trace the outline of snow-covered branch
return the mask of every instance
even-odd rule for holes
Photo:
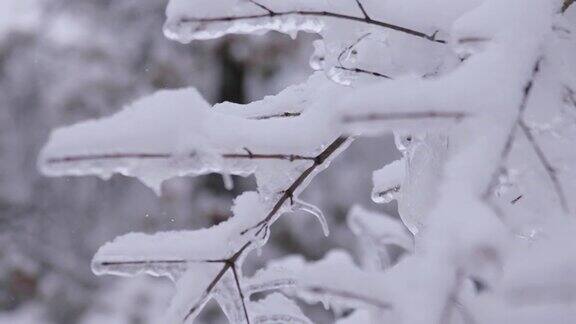
[[[401,26],[370,18],[361,4],[358,2],[364,16],[360,17],[341,13],[322,10],[298,10],[296,9],[284,11],[276,11],[255,1],[249,1],[258,5],[256,6],[267,11],[261,14],[250,14],[230,16],[200,17],[182,17],[175,24],[180,28],[191,23],[197,27],[187,27],[195,29],[203,29],[211,23],[241,22],[255,20],[261,20],[265,18],[272,20],[279,17],[291,16],[314,17],[339,19],[362,23],[396,31],[412,36],[424,39],[430,41],[444,44],[447,41],[436,38],[436,32],[429,34]]]
[[[573,1],[523,0],[445,1],[431,3],[425,0],[274,1],[270,0],[170,0],[165,34],[183,42],[238,33],[258,33],[273,30],[291,34],[302,31],[320,34],[311,63],[317,71],[306,82],[247,105],[227,103],[210,106],[195,89],[158,92],[112,116],[55,130],[40,157],[40,168],[48,175],[96,175],[107,177],[115,173],[137,177],[159,192],[161,182],[172,177],[213,173],[256,176],[257,190],[236,197],[229,220],[206,229],[151,234],[127,234],[103,246],[94,257],[93,268],[97,274],[135,275],[142,272],[175,280],[177,293],[169,310],[168,324],[192,321],[211,298],[215,300],[232,323],[310,322],[294,303],[275,293],[257,301],[251,297],[277,290],[310,303],[323,302],[329,307],[354,309],[354,313],[340,322],[449,323],[497,323],[521,318],[524,307],[547,318],[557,318],[556,314],[540,307],[546,296],[562,301],[562,283],[574,288],[573,280],[561,276],[576,268],[576,261],[566,257],[561,246],[574,243],[575,226],[567,216],[574,207],[569,199],[576,192],[574,136],[575,78],[574,29],[564,12]],[[247,255],[265,244],[276,220],[287,211],[303,210],[318,218],[327,236],[328,224],[319,208],[298,199],[302,192],[321,171],[356,138],[393,133],[401,158],[374,172],[372,198],[377,204],[397,200],[399,218],[354,207],[348,215],[348,228],[358,237],[359,265],[345,252],[331,252],[317,262],[292,257],[272,263],[248,279],[241,270]],[[542,280],[547,272],[556,273],[560,282]],[[532,248],[546,267],[534,267]]]

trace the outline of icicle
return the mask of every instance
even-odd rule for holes
[[[223,180],[224,186],[226,190],[230,191],[234,189],[234,183],[233,179],[231,175],[227,173],[222,173],[221,175]]]
[[[298,35],[299,30],[294,30],[287,32],[287,33],[292,40],[296,40]]]
[[[162,195],[162,186],[163,180],[158,177],[152,176],[147,176],[145,177],[140,177],[141,182],[145,184],[148,187],[159,197]],[[106,181],[106,178],[102,178],[105,179]]]
[[[330,305],[329,298],[327,295],[323,295],[320,297],[320,301],[323,306],[325,310],[329,310],[330,309]]]
[[[328,224],[326,219],[322,211],[317,207],[311,204],[305,202],[301,200],[296,200],[295,203],[295,207],[297,210],[301,210],[306,212],[314,216],[320,223],[322,227],[323,232],[326,237],[329,236],[330,232]]]

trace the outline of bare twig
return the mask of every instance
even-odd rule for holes
[[[491,40],[489,38],[481,37],[464,37],[466,38],[461,38],[457,41],[461,44],[474,43],[476,43],[487,42]]]
[[[364,115],[350,115],[342,117],[342,122],[347,123],[379,121],[411,120],[426,119],[452,119],[458,121],[468,116],[463,112],[455,112],[433,111],[419,111],[417,112],[399,112],[377,113],[372,113]]]
[[[104,261],[99,263],[99,265],[107,267],[110,266],[125,266],[132,265],[136,266],[147,265],[164,265],[168,266],[176,264],[185,264],[189,262],[206,262],[206,260],[192,260],[175,259],[171,260],[142,260],[120,261]]]
[[[227,22],[243,20],[252,20],[270,17],[277,17],[293,15],[323,17],[327,17],[346,20],[359,22],[377,26],[393,30],[430,41],[437,43],[445,44],[447,41],[436,38],[436,33],[429,35],[425,33],[408,28],[364,17],[359,17],[343,14],[325,11],[301,10],[294,10],[282,12],[276,12],[271,10],[264,14],[256,14],[237,16],[227,16],[204,18],[198,18],[190,17],[181,19],[179,23],[204,23]]]
[[[173,155],[166,153],[149,153],[135,152],[133,153],[109,153],[97,154],[75,155],[59,157],[51,158],[47,159],[46,162],[48,164],[56,164],[65,163],[86,161],[126,159],[140,159],[145,160],[164,159],[168,159]]]
[[[401,189],[401,187],[399,184],[388,189],[378,192],[377,195],[379,197],[383,197],[388,195],[391,194],[399,193]]]
[[[533,68],[531,76],[524,87],[521,101],[518,110],[518,114],[515,122],[512,127],[504,144],[504,146],[500,154],[498,165],[496,169],[492,174],[490,181],[482,196],[485,201],[489,199],[498,185],[498,177],[505,172],[504,165],[510,154],[515,139],[516,133],[523,116],[524,111],[526,110],[531,92],[532,91],[534,82],[540,70],[540,65],[543,58],[538,58]]]
[[[366,20],[371,20],[371,19],[367,13],[367,12],[362,4],[360,0],[355,0],[357,5],[363,14]]]
[[[265,6],[254,0],[247,0],[252,3],[258,7],[264,10],[270,14],[274,14],[272,13],[274,12]]]
[[[518,196],[511,201],[511,204],[515,204],[523,198],[523,195],[520,195]]]
[[[229,263],[225,263],[222,268],[217,274],[214,278],[209,284],[203,293],[198,303],[194,304],[190,309],[186,316],[184,317],[184,321],[188,320],[193,313],[197,310],[201,303],[200,302],[205,299],[207,295],[209,295],[231,266]]]
[[[213,291],[216,286],[220,281],[228,270],[235,267],[238,260],[244,251],[254,243],[250,241],[242,246],[238,251],[233,254],[230,258],[222,260],[215,260],[211,263],[222,263],[224,264],[222,268],[216,275],[206,288],[198,302],[192,306],[187,314],[184,318],[184,322],[197,310],[203,300]],[[247,318],[248,316],[247,312],[246,314]]]
[[[569,212],[568,203],[559,178],[558,179],[557,169],[553,166],[549,160],[541,147],[538,143],[531,130],[522,119],[519,122],[520,129],[522,130],[531,146],[536,154],[540,162],[543,166],[554,187],[554,189],[559,200],[561,206],[564,212],[567,213]]]
[[[252,229],[259,228],[255,235],[260,235],[262,230],[268,227],[269,223],[276,214],[279,211],[286,201],[292,201],[294,195],[296,191],[313,172],[318,167],[322,164],[344,144],[349,138],[345,136],[340,136],[318,155],[314,159],[314,163],[308,168],[291,184],[289,188],[284,191],[277,202],[272,208],[265,218],[253,226],[241,232],[243,235]]]
[[[287,154],[256,154],[251,153],[247,154],[223,154],[222,157],[229,159],[261,159],[284,160],[293,161],[302,160],[310,160],[308,161],[314,160],[314,157],[310,157],[301,155]]]
[[[341,66],[342,64],[342,59],[345,54],[350,51],[355,47],[362,41],[366,38],[372,34],[370,33],[366,33],[360,37],[352,44],[343,49],[339,54],[338,58],[337,59],[340,64]]]
[[[259,120],[263,120],[277,118],[282,118],[297,117],[301,115],[303,113],[299,112],[284,112],[282,113],[267,115],[258,116],[250,118],[250,119]]]
[[[381,73],[363,69],[359,68],[349,68],[341,66],[337,66],[334,68],[362,74],[366,74],[378,77],[380,77],[388,79],[392,79],[392,78],[386,75],[382,74]]]
[[[126,159],[149,160],[160,160],[165,159],[178,158],[178,156],[168,153],[153,153],[131,152],[125,152],[123,153],[110,153],[96,154],[74,155],[51,158],[46,160],[46,164],[57,164],[90,161],[115,160]],[[250,153],[245,154],[239,153],[225,153],[220,156],[225,159],[252,159],[275,160],[285,160],[289,161],[308,160],[314,160],[314,157],[310,157],[301,155],[289,154],[272,154]],[[195,156],[195,152],[187,156],[191,158]]]
[[[345,67],[342,61],[344,55],[349,52],[354,50],[355,45],[356,46],[363,40],[372,33],[367,33],[360,37],[352,44],[343,49],[338,56],[337,60],[339,65],[334,68],[338,69],[358,73],[367,74],[378,77],[382,77],[388,79],[392,78],[381,73],[360,68],[355,68]]]
[[[567,200],[560,181],[557,174],[557,170],[551,164],[546,155],[536,140],[530,129],[523,120],[523,115],[527,108],[529,99],[533,88],[534,83],[540,70],[542,58],[538,58],[534,66],[531,77],[526,84],[523,90],[523,96],[518,111],[518,115],[515,124],[513,125],[500,155],[500,159],[497,170],[493,174],[490,182],[486,190],[483,195],[483,200],[488,200],[491,195],[494,191],[498,184],[498,176],[504,172],[504,164],[511,152],[518,128],[522,130],[544,168],[553,185],[560,204],[563,211],[568,213],[569,211]]]
[[[242,302],[242,305],[244,312],[246,318],[247,324],[250,324],[250,317],[249,317],[246,305],[245,298],[243,291],[240,284],[240,280],[237,272],[236,265],[237,264],[232,264],[231,267],[234,278],[239,295],[240,298]]]

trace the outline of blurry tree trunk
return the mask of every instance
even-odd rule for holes
[[[234,40],[226,38],[220,46],[217,53],[220,64],[220,81],[218,97],[219,102],[227,101],[241,104],[246,103],[246,99],[244,87],[246,71],[246,64],[234,55],[233,50]]]

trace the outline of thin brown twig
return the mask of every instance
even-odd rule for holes
[[[349,68],[342,66],[337,66],[334,68],[338,69],[362,74],[366,74],[387,79],[392,79],[392,78],[384,74],[377,72],[363,69],[359,68]]]
[[[504,164],[510,154],[521,119],[522,120],[524,111],[526,110],[535,80],[540,70],[540,65],[543,58],[539,57],[534,65],[530,79],[526,83],[523,89],[523,95],[518,109],[518,113],[516,120],[512,126],[507,138],[501,151],[497,168],[493,172],[489,183],[482,196],[485,201],[489,199],[498,185],[499,180],[499,176],[505,172]]]
[[[367,37],[371,35],[371,33],[367,33],[361,36],[352,44],[343,49],[339,54],[337,59],[340,64],[342,65],[342,63],[341,61],[344,55],[345,54],[350,51],[355,47],[363,40]]]
[[[246,318],[247,324],[250,324],[250,317],[249,317],[247,308],[244,294],[240,284],[240,280],[237,272],[236,265],[235,263],[231,265],[231,267],[232,271],[236,285],[239,295],[240,298],[242,302],[242,305],[244,312]]]
[[[209,284],[203,293],[201,297],[197,303],[192,306],[187,314],[184,318],[184,321],[188,320],[194,313],[198,308],[201,303],[212,291],[215,287],[229,269],[230,268],[230,264],[229,263],[225,263],[222,268],[217,274],[214,278]]]
[[[523,197],[523,195],[519,195],[510,202],[511,204],[515,204],[519,202]]]
[[[50,158],[46,160],[46,164],[57,164],[77,162],[90,161],[113,160],[127,159],[150,160],[160,160],[165,159],[178,158],[178,155],[174,155],[169,153],[154,153],[132,152],[124,152],[122,153],[108,153],[96,154],[74,155]],[[282,154],[240,153],[225,153],[220,156],[225,159],[242,159],[285,160],[289,161],[308,160],[314,160],[314,157],[294,154]],[[193,153],[188,155],[189,158],[195,157],[195,153]]]
[[[483,200],[488,200],[491,195],[494,191],[498,184],[498,176],[504,172],[504,164],[511,152],[518,128],[522,130],[531,146],[535,152],[539,161],[543,166],[554,187],[555,192],[558,197],[562,210],[567,213],[569,212],[568,203],[557,174],[557,170],[551,164],[546,155],[536,140],[530,129],[524,121],[524,112],[526,111],[534,83],[540,70],[540,66],[543,58],[539,57],[534,66],[531,77],[526,84],[523,90],[523,96],[518,111],[518,115],[516,121],[512,127],[500,156],[498,167],[493,174],[489,184],[483,195]]]
[[[301,115],[303,113],[299,112],[283,112],[281,113],[266,115],[258,116],[250,118],[250,119],[259,120],[263,120],[277,118],[282,118],[297,117]]]
[[[171,260],[142,260],[120,261],[107,261],[99,262],[98,264],[105,267],[114,266],[127,266],[132,265],[136,266],[145,265],[166,265],[183,264],[191,262],[192,263],[196,262],[199,263],[208,261],[204,260],[192,260],[175,259]]]
[[[342,117],[342,122],[349,123],[375,121],[383,121],[406,120],[429,119],[452,119],[459,121],[467,116],[467,114],[463,112],[455,112],[433,111],[419,111],[415,112],[399,112],[377,113],[371,113],[364,115],[350,115]]]
[[[522,130],[526,138],[535,152],[538,159],[543,166],[547,174],[551,181],[562,208],[565,213],[569,213],[569,209],[566,197],[559,178],[557,173],[557,169],[553,166],[544,152],[542,148],[538,143],[531,130],[522,119],[519,122],[520,129]]]
[[[273,11],[269,9],[269,8],[254,0],[247,0],[250,2],[262,9],[269,13],[269,14],[274,12]]]
[[[392,78],[384,74],[377,72],[365,69],[359,68],[354,68],[346,67],[342,61],[344,55],[349,52],[354,50],[355,45],[356,46],[363,40],[372,33],[366,33],[360,37],[352,44],[343,49],[339,54],[337,58],[338,64],[335,68],[346,71],[357,73],[366,74],[378,77],[382,77],[388,79],[392,79]]]
[[[253,229],[259,228],[255,235],[260,235],[262,230],[266,228],[268,224],[285,203],[286,201],[293,200],[293,197],[296,191],[313,172],[318,167],[322,164],[346,142],[349,137],[341,136],[335,140],[324,150],[314,158],[314,163],[309,167],[291,184],[289,188],[285,190],[279,199],[264,219],[259,222],[255,225],[241,232],[242,235]]]
[[[365,19],[370,20],[372,20],[371,19],[368,14],[360,0],[355,0],[357,5],[363,14],[365,18]]]
[[[97,263],[101,266],[107,267],[122,266],[133,266],[152,265],[156,266],[161,265],[169,266],[171,265],[193,263],[225,263],[227,260],[221,260],[199,259],[166,259],[164,260],[140,260],[118,261],[104,261]]]
[[[250,153],[246,154],[222,154],[222,158],[237,159],[267,159],[284,160],[293,161],[302,160],[306,160],[310,161],[314,160],[314,157],[292,154],[259,154]]]
[[[390,194],[395,194],[400,192],[401,188],[401,186],[399,185],[395,185],[395,186],[379,192],[377,194],[378,197],[382,197],[386,196]]]
[[[135,152],[131,153],[125,152],[127,153],[111,153],[95,154],[75,155],[59,157],[50,158],[46,160],[46,164],[54,164],[75,162],[97,160],[104,160],[127,159],[145,159],[149,160],[160,159],[168,159],[173,155],[166,153],[151,153]]]
[[[197,303],[192,306],[187,314],[184,318],[184,322],[197,310],[201,303],[214,289],[229,269],[234,267],[237,261],[241,256],[246,249],[253,244],[253,241],[248,241],[250,242],[245,243],[242,247],[229,258],[224,260],[216,260],[213,262],[220,262],[224,263],[222,269],[218,272],[214,278],[207,287],[200,298]]]

